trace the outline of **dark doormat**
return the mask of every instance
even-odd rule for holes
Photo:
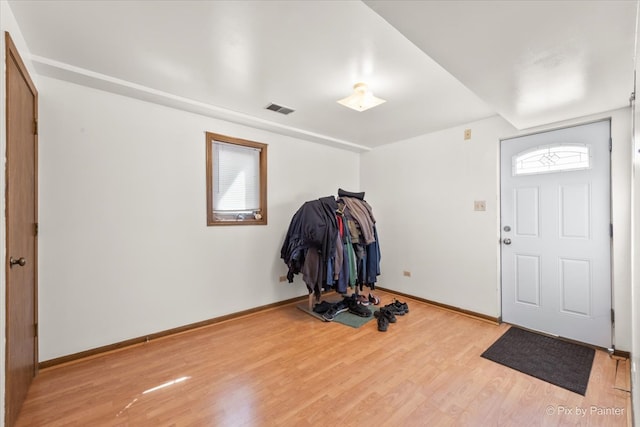
[[[481,355],[485,358],[584,396],[586,392],[595,352],[592,348],[531,332],[516,327],[512,327]]]

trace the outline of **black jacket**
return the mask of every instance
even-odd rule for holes
[[[322,280],[326,281],[326,262],[334,254],[336,249],[335,245],[338,228],[336,216],[337,204],[334,196],[328,196],[316,200],[305,202],[294,215],[290,223],[281,251],[281,257],[289,268],[288,277],[289,283],[293,282],[293,276],[300,272],[305,260],[306,251],[311,248],[318,251],[321,265],[320,271],[325,273],[320,276]],[[309,290],[316,289],[319,283],[307,284]]]

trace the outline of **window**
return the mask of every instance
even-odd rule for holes
[[[207,175],[207,225],[267,225],[267,145],[260,143],[207,132],[206,137]]]
[[[554,145],[542,146],[514,155],[512,159],[512,170],[514,176],[519,175],[538,174],[543,173],[569,171],[588,169],[591,167],[591,155],[589,146],[585,144],[556,144]]]

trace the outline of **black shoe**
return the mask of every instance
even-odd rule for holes
[[[388,331],[387,330],[389,325],[389,321],[387,317],[388,316],[382,315],[377,316],[378,318],[377,323],[378,321],[378,330],[384,332]],[[376,314],[378,313],[380,312],[376,312]]]
[[[347,311],[350,304],[349,304],[347,300],[341,300],[343,301],[339,301],[334,304],[334,307],[341,312]]]
[[[405,310],[402,309],[397,306],[393,303],[392,303],[380,308],[382,309],[380,310],[385,309],[394,314],[395,315],[403,315],[406,313]]]
[[[338,303],[339,304],[335,304],[325,312],[322,316],[325,321],[333,321],[336,315],[337,315],[348,310],[348,308]]]
[[[394,300],[393,305],[407,313],[409,312],[409,308],[407,303],[401,302],[395,299]]]
[[[351,304],[350,304],[348,309],[350,313],[356,314],[357,315],[361,317],[371,317],[372,313],[369,309],[357,303],[353,303]]]
[[[378,312],[377,310],[374,314],[377,319],[381,316],[387,317],[386,318],[388,319],[389,323],[396,323],[397,320],[393,312],[383,307]]]
[[[332,304],[326,301],[322,301],[322,302],[316,304],[313,308],[314,313],[322,314],[326,313],[332,306]]]
[[[342,301],[341,302],[347,306],[351,306],[350,305],[358,302],[358,297],[355,293],[349,296],[344,296]]]

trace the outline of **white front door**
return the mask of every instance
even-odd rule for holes
[[[501,141],[501,231],[502,253],[502,317],[505,322],[609,349],[611,343],[610,172],[610,121],[600,121],[593,123],[509,139]]]

